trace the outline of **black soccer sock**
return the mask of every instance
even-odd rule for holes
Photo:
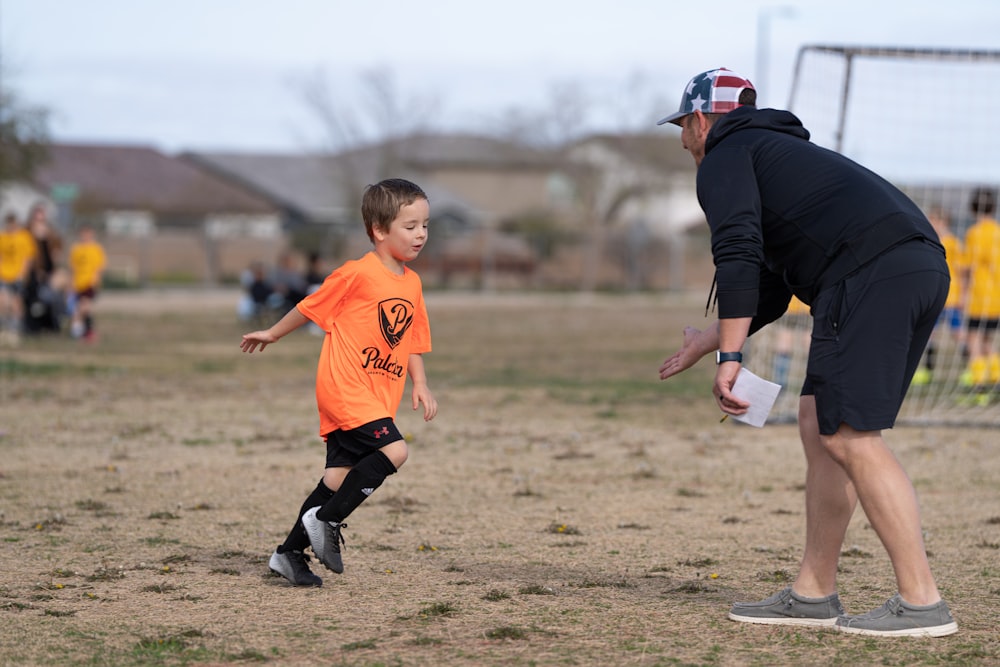
[[[935,346],[932,344],[926,348],[925,361],[925,366],[929,371],[933,371],[935,367],[936,353],[937,351]]]
[[[326,504],[335,494],[320,480],[317,486],[302,504],[295,524],[282,545],[278,547],[278,552],[283,553],[288,550],[303,551],[310,546],[310,541],[301,520],[304,513],[312,508]]]
[[[362,460],[348,473],[334,497],[327,501],[316,515],[318,519],[325,521],[342,522],[383,483],[386,477],[397,472],[396,468],[388,458],[381,451],[377,450]]]

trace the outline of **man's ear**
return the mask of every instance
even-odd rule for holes
[[[699,135],[706,135],[710,128],[710,124],[706,116],[699,110],[695,110],[693,113],[693,122]]]

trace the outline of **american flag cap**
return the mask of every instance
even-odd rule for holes
[[[738,107],[740,94],[747,89],[756,90],[749,80],[726,68],[719,68],[698,74],[690,80],[685,89],[678,111],[658,121],[657,126],[670,122],[679,125],[681,119],[699,109],[703,113],[727,113]]]

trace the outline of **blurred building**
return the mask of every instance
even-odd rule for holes
[[[49,194],[61,211],[56,220],[64,235],[71,235],[80,224],[87,223],[97,228],[109,258],[108,275],[126,282],[170,281],[215,283],[237,274],[254,258],[275,256],[282,241],[281,212],[268,200],[150,147],[111,145],[55,144],[48,147],[49,159],[35,174],[35,186]]]
[[[64,234],[85,221],[99,229],[110,258],[109,274],[127,283],[232,282],[253,260],[271,264],[285,250],[320,254],[331,264],[359,255],[371,247],[360,218],[360,201],[365,186],[391,176],[412,179],[427,192],[432,205],[432,241],[414,264],[430,287],[679,288],[691,282],[687,230],[704,226],[694,192],[694,164],[675,136],[659,134],[595,135],[556,149],[541,149],[497,138],[462,134],[414,134],[335,154],[219,152],[185,152],[172,157],[147,146],[57,144],[50,146],[48,162],[37,172],[34,187],[51,198]]]

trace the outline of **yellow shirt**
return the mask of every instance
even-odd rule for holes
[[[966,260],[962,243],[958,237],[950,233],[946,233],[940,236],[940,241],[945,249],[947,262],[951,279],[950,288],[944,308],[959,308],[962,302],[963,286],[962,280],[963,276],[963,271],[966,265]]]
[[[802,315],[800,314],[809,315],[810,313],[810,307],[793,295],[786,311],[786,314],[791,315]]]
[[[13,231],[0,231],[0,282],[11,283],[20,281],[25,278],[29,266],[36,253],[36,244],[34,238],[28,230],[23,228],[19,228]]]
[[[969,228],[966,237],[964,254],[970,271],[970,279],[967,308],[967,313],[970,317],[984,319],[1000,318],[1000,223],[990,218],[983,218]]]
[[[103,249],[96,241],[75,243],[70,251],[68,261],[73,277],[73,288],[75,292],[80,292],[99,286],[101,274],[106,266],[106,257]]]

